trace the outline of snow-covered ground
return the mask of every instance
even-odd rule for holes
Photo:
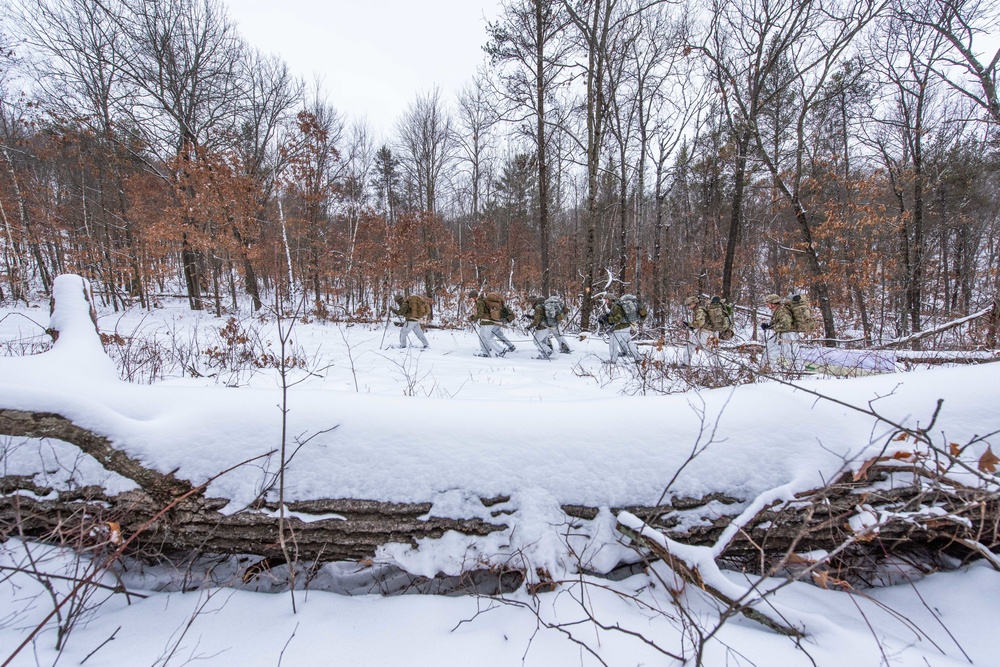
[[[394,544],[380,550],[373,565],[394,564],[421,575],[458,574],[472,561],[497,567],[515,558],[566,583],[533,599],[525,590],[501,600],[480,597],[346,596],[318,590],[300,591],[294,615],[289,597],[216,586],[189,593],[155,592],[162,581],[128,572],[129,589],[147,597],[112,596],[70,634],[61,662],[90,665],[203,664],[224,665],[466,665],[681,664],[671,654],[696,664],[691,619],[711,629],[718,613],[696,590],[683,596],[691,617],[682,619],[662,581],[673,581],[662,565],[618,582],[578,574],[606,572],[629,554],[615,539],[613,507],[655,504],[676,471],[686,464],[669,495],[695,497],[718,491],[743,500],[727,513],[794,496],[878,454],[908,445],[887,440],[893,429],[877,419],[801,389],[875,411],[892,422],[926,426],[939,399],[945,399],[934,429],[943,442],[965,442],[1000,429],[1000,385],[995,364],[843,379],[796,379],[802,389],[774,382],[664,394],[684,384],[673,375],[604,364],[607,347],[600,339],[572,340],[573,353],[539,361],[528,337],[512,335],[518,350],[501,359],[478,359],[472,332],[430,330],[430,350],[388,349],[399,329],[297,322],[287,352],[305,364],[292,370],[288,407],[289,435],[306,441],[287,472],[287,498],[361,498],[399,502],[433,501],[435,516],[484,517],[501,510],[510,529],[476,541],[453,534],[412,547]],[[51,351],[28,357],[0,357],[0,407],[60,412],[83,426],[108,435],[116,445],[148,465],[197,483],[276,446],[280,439],[281,395],[277,370],[231,367],[234,348],[218,337],[226,321],[178,309],[101,316],[100,330],[123,336],[125,368],[106,358],[81,309],[62,316],[60,339]],[[727,622],[705,650],[704,665],[998,665],[987,628],[1000,603],[989,591],[1000,584],[1000,576],[983,563],[884,589],[844,593],[795,582],[771,598],[784,618],[807,633],[799,645],[741,617]],[[102,484],[113,492],[132,486],[60,443],[6,440],[1,474],[34,474],[45,484]],[[0,570],[0,654],[7,655],[52,608],[47,592],[26,574]],[[211,483],[208,494],[232,500],[226,511],[238,511],[255,498],[264,480],[260,466],[239,468]],[[0,339],[27,350],[49,321],[43,309],[0,310]],[[236,323],[254,354],[280,353],[276,324],[249,319]],[[0,566],[23,563],[27,550],[54,569],[76,563],[59,552],[10,540],[0,555]],[[180,360],[186,375],[145,384],[125,383],[120,375],[165,377],[138,342],[155,338],[170,363]],[[50,628],[14,660],[19,665],[55,663],[55,632]],[[561,505],[597,506],[599,515],[570,535]],[[676,361],[677,348],[643,348],[658,364]],[[723,572],[729,586],[747,588],[745,576]],[[486,509],[478,499],[502,495],[511,500]],[[991,444],[988,437],[965,452],[976,458]],[[61,281],[67,299],[79,292],[78,283]],[[215,363],[190,354],[216,347]],[[347,572],[331,566],[323,576]]]

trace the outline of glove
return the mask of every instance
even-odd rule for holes
[[[683,321],[682,324],[687,328],[690,330],[693,330],[693,328],[689,321]]]
[[[770,323],[766,322],[762,322],[760,325],[761,329],[766,331],[771,329],[772,328]]]

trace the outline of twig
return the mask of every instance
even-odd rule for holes
[[[756,609],[732,599],[703,580],[697,570],[690,567],[687,563],[671,554],[668,549],[638,532],[624,525],[619,522],[616,527],[620,532],[628,537],[635,543],[650,550],[659,557],[673,570],[686,581],[696,586],[748,618],[761,624],[782,635],[799,638],[805,636],[800,630],[778,622]]]
[[[80,663],[82,665],[91,657],[107,644],[115,639],[115,637],[122,626],[118,626],[114,632],[106,639],[85,657]]]

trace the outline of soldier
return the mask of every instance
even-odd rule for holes
[[[422,344],[422,349],[428,349],[429,343],[420,324],[420,320],[431,315],[431,308],[425,299],[417,295],[412,295],[405,299],[400,293],[393,298],[397,305],[396,309],[391,309],[394,314],[404,318],[404,322],[400,332],[400,348],[407,348],[408,336],[411,331]]]
[[[604,299],[609,309],[607,321],[612,328],[609,339],[610,363],[616,363],[619,353],[632,357],[636,362],[641,359],[633,337],[638,330],[638,326],[646,317],[647,311],[634,295],[626,294],[616,300],[612,294],[605,294]]]
[[[533,340],[540,353],[539,359],[550,359],[555,351],[549,339],[549,322],[546,316],[545,305],[545,298],[537,295],[531,295],[529,300],[533,308],[532,317],[531,321],[528,326],[528,329],[533,332]]]
[[[496,356],[503,357],[507,352],[514,351],[515,347],[504,335],[501,330],[501,325],[505,322],[509,322],[513,317],[497,293],[485,293],[481,294],[474,290],[469,290],[468,299],[472,304],[473,312],[469,319],[474,325],[478,324],[477,332],[481,346],[481,353],[475,355],[485,357]],[[496,341],[503,343],[502,347],[498,345]]]
[[[688,328],[688,338],[685,345],[685,360],[684,365],[691,366],[695,355],[699,350],[707,353],[712,364],[718,367],[721,363],[718,353],[719,338],[717,334],[709,328],[709,322],[708,311],[697,296],[689,296],[684,302],[686,308],[691,311],[691,319],[682,323]]]
[[[546,310],[546,314],[549,324],[549,335],[555,337],[559,343],[560,349],[560,353],[565,354],[572,353],[565,336],[561,333],[561,324],[569,310],[562,298],[557,295],[552,295],[543,302]],[[554,323],[551,315],[552,312],[557,312]]]
[[[790,308],[777,294],[770,294],[765,297],[765,302],[772,314],[770,322],[762,322],[760,326],[764,333],[765,347],[765,364],[774,366],[782,363],[792,369],[797,368],[799,352],[799,334],[795,331],[794,317]]]

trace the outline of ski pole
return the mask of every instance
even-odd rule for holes
[[[388,328],[391,318],[392,314],[390,309],[387,313],[386,323],[384,327],[383,334],[379,350],[384,349],[384,343]]]

